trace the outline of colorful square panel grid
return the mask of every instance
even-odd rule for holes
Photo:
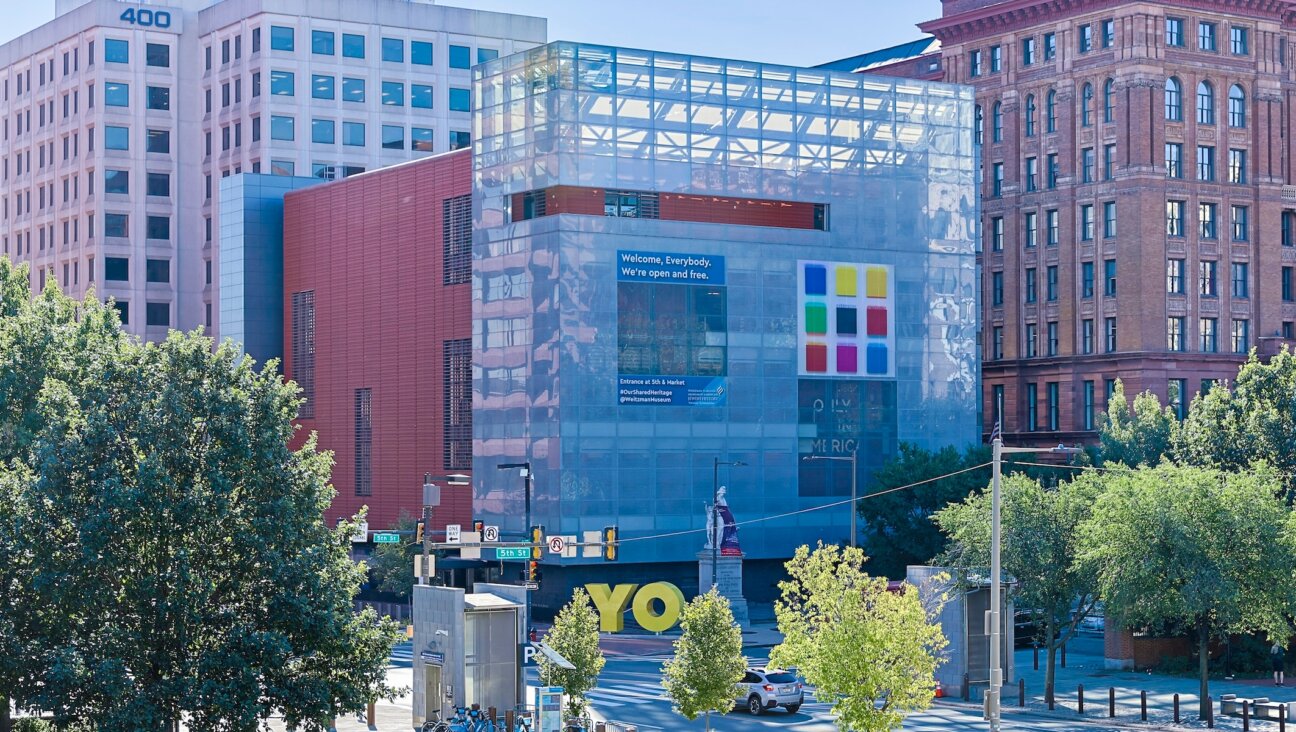
[[[798,265],[799,374],[806,376],[890,377],[894,375],[894,309],[893,270],[890,266],[830,262],[800,261]]]

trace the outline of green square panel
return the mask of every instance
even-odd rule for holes
[[[822,335],[827,333],[827,310],[826,305],[819,303],[805,303],[805,333],[812,334]]]

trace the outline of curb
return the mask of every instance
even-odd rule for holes
[[[1168,732],[1183,732],[1192,727],[1159,725],[1151,722],[1132,722],[1119,719],[1062,715],[1024,708],[1001,706],[1001,713],[1005,718],[1010,716],[1021,717],[1058,722],[1071,722],[1088,726],[1100,726],[1111,729],[1136,730],[1144,731],[1157,730]],[[933,700],[933,706],[939,705],[968,710],[983,710],[983,704],[950,699],[946,697],[939,700]]]

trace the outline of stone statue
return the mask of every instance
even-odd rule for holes
[[[727,556],[740,554],[737,539],[737,528],[735,520],[727,504],[726,496],[727,488],[722,485],[717,492],[717,503],[713,506],[708,506],[706,518],[706,530],[707,542],[704,549],[710,550],[717,546],[721,547],[721,552]]]

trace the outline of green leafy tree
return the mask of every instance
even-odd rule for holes
[[[989,478],[989,468],[974,470],[925,484],[914,489],[882,493],[886,490],[945,475],[990,462],[990,447],[972,446],[962,453],[950,446],[934,452],[912,444],[903,443],[897,458],[887,463],[876,472],[867,484],[861,484],[860,494],[882,494],[859,501],[859,544],[870,558],[872,570],[887,577],[904,578],[907,565],[926,564],[944,548],[945,539],[930,519],[933,514],[951,503],[962,501],[969,495],[984,488]]]
[[[562,687],[567,697],[568,715],[581,716],[587,705],[586,694],[597,686],[598,677],[605,663],[599,644],[599,618],[586,591],[578,586],[573,593],[572,600],[560,610],[551,627],[542,640],[573,665],[575,670],[562,669],[541,655],[537,659],[540,680],[543,685]]]
[[[706,729],[710,731],[710,714],[712,710],[729,711],[742,691],[738,683],[744,676],[746,664],[742,651],[741,630],[735,623],[728,599],[721,596],[713,586],[706,594],[696,596],[685,608],[681,621],[682,635],[674,644],[675,656],[663,665],[663,685],[677,712],[692,722],[700,713],[706,716]]]
[[[1106,473],[1102,480],[1106,485],[1081,533],[1083,571],[1094,573],[1107,611],[1126,625],[1180,624],[1194,629],[1198,644],[1202,719],[1207,715],[1209,639],[1230,634],[1265,631],[1272,637],[1288,637],[1288,619],[1296,605],[1291,579],[1296,569],[1296,519],[1275,495],[1280,483],[1271,471],[1235,474],[1199,468],[1164,465],[1154,468]]]
[[[1103,463],[1119,463],[1131,466],[1147,465],[1154,466],[1171,453],[1179,430],[1179,422],[1173,410],[1168,407],[1163,409],[1158,398],[1149,391],[1136,396],[1131,410],[1126,398],[1123,383],[1118,379],[1107,412],[1100,426],[1100,454]]]
[[[368,612],[356,614],[351,603],[367,570],[349,559],[351,524],[330,531],[320,519],[334,492],[327,486],[331,456],[317,451],[313,437],[296,452],[289,448],[298,401],[294,384],[282,382],[271,365],[258,372],[229,345],[213,350],[210,338],[174,333],[162,344],[145,344],[120,333],[115,311],[92,299],[77,304],[53,289],[17,305],[9,297],[14,278],[27,278],[0,262],[0,288],[6,313],[0,328],[0,423],[8,453],[0,467],[0,498],[7,518],[0,522],[5,561],[0,576],[18,595],[0,600],[0,615],[22,608],[45,608],[35,619],[16,624],[0,620],[0,653],[24,652],[23,677],[4,676],[20,706],[49,709],[59,721],[92,720],[99,730],[174,729],[182,719],[193,730],[254,730],[273,713],[302,729],[323,730],[333,716],[360,710],[373,698],[395,695],[385,682],[385,665],[400,629]]]
[[[414,573],[414,557],[422,553],[422,546],[414,542],[417,519],[403,510],[400,516],[394,525],[389,528],[394,531],[403,532],[401,543],[377,545],[368,563],[370,569],[372,584],[378,590],[398,597],[401,602],[409,602],[416,579]]]
[[[934,673],[947,642],[933,616],[944,598],[923,599],[917,588],[908,587],[904,592],[888,592],[886,579],[868,576],[861,568],[866,559],[862,549],[820,545],[813,551],[802,545],[786,566],[790,578],[780,583],[782,595],[775,605],[778,626],[785,640],[771,652],[771,664],[797,668],[809,684],[815,687],[818,700],[831,703],[839,729],[861,732],[880,732],[900,727],[906,714],[928,708],[935,693]]]
[[[1015,580],[1012,592],[1016,606],[1030,611],[1043,634],[1039,639],[1047,648],[1045,684],[1046,694],[1053,693],[1057,650],[1071,638],[1081,620],[1092,611],[1098,599],[1096,579],[1076,564],[1081,545],[1080,529],[1089,518],[1093,503],[1102,490],[1102,482],[1090,474],[1069,482],[1061,482],[1054,490],[1046,490],[1038,481],[1022,474],[1005,477],[1001,488],[1002,564],[1004,572]],[[989,490],[976,494],[935,514],[935,522],[951,539],[943,560],[959,569],[984,571],[990,564],[991,528],[991,496]]]

